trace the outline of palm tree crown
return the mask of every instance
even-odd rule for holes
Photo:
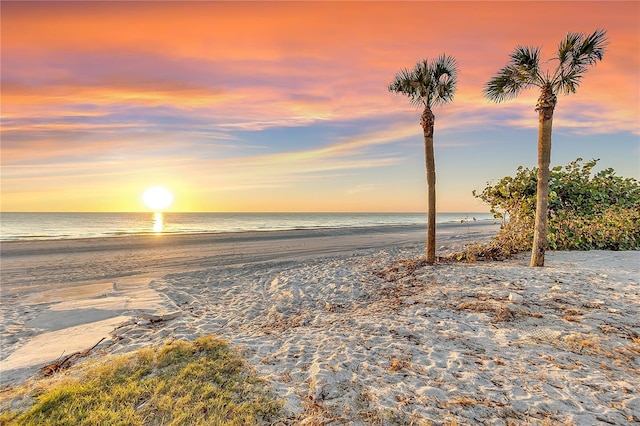
[[[597,30],[589,35],[582,33],[568,33],[563,40],[559,43],[557,56],[551,59],[557,60],[558,64],[553,73],[540,71],[540,47],[518,46],[510,56],[510,61],[486,85],[483,91],[485,96],[491,100],[499,102],[516,97],[524,89],[533,86],[548,90],[554,95],[561,92],[565,94],[575,93],[587,68],[603,58],[604,50],[608,43],[605,30]]]
[[[406,95],[409,99],[410,103],[417,106],[429,107],[444,104],[452,101],[456,90],[456,84],[458,68],[456,61],[453,57],[443,54],[431,61],[426,59],[416,64],[413,70],[403,69],[397,74],[388,88],[389,91]]]

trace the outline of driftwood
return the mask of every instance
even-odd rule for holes
[[[52,375],[59,371],[64,370],[70,367],[74,361],[80,358],[88,356],[90,352],[98,346],[105,338],[104,337],[90,348],[86,350],[73,353],[62,358],[62,356],[52,363],[46,365],[41,368],[40,372],[43,377],[47,377]]]
[[[165,321],[169,321],[177,318],[181,316],[181,312],[175,312],[168,314],[160,315],[156,315],[144,313],[139,314],[138,317],[144,321],[148,321],[150,323],[156,323]]]

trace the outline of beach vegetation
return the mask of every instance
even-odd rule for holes
[[[442,55],[433,60],[424,59],[416,64],[412,70],[406,69],[401,69],[389,85],[388,90],[408,97],[411,104],[422,108],[421,123],[423,131],[426,167],[427,195],[428,210],[427,223],[426,263],[433,264],[436,260],[435,252],[436,236],[435,232],[436,220],[436,173],[433,141],[435,120],[432,107],[452,102],[456,90],[458,67],[456,60],[452,56]]]
[[[280,415],[281,402],[275,398],[268,386],[251,371],[245,362],[225,341],[208,336],[199,338],[193,342],[175,341],[160,348],[146,348],[129,355],[123,355],[111,358],[106,362],[88,369],[76,378],[55,382],[36,391],[33,405],[21,412],[4,411],[0,417],[0,424],[14,425],[175,425],[182,424],[199,425],[222,424],[228,425],[269,424]]]
[[[636,179],[619,177],[611,167],[594,173],[594,168],[599,160],[584,161],[579,158],[564,167],[558,166],[551,169],[549,177],[549,196],[547,246],[555,250],[640,250],[640,182]],[[482,256],[493,257],[506,256],[530,249],[534,236],[533,227],[535,219],[536,202],[537,170],[520,166],[514,176],[507,176],[492,184],[488,184],[482,191],[473,195],[488,203],[495,218],[503,219],[503,224],[496,238],[488,245],[470,247],[463,257]]]
[[[556,56],[551,59],[557,64],[552,72],[542,70],[541,52],[539,47],[519,46],[511,53],[509,61],[485,86],[483,91],[485,96],[492,101],[499,102],[516,97],[523,90],[533,86],[539,88],[539,96],[536,108],[539,120],[538,133],[538,163],[535,193],[536,199],[533,242],[530,266],[543,266],[545,250],[547,246],[547,220],[548,216],[551,142],[553,116],[559,93],[568,94],[575,93],[587,70],[602,59],[607,45],[606,31],[598,29],[591,34],[569,32],[559,44]]]

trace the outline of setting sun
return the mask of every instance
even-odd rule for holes
[[[170,206],[174,199],[173,195],[170,191],[165,188],[161,186],[155,186],[148,189],[143,193],[142,198],[145,205],[154,211],[160,211],[165,209]]]

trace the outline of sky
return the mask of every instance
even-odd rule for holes
[[[434,108],[437,208],[441,212],[485,212],[490,208],[471,193],[516,172],[518,166],[537,166],[537,114],[534,110],[538,94],[533,87],[513,100],[496,105],[482,97],[482,87],[506,62],[517,45],[540,46],[547,67],[565,33],[606,29],[609,43],[604,59],[586,73],[577,93],[559,97],[553,123],[552,166],[568,164],[577,158],[599,159],[598,169],[613,167],[620,176],[640,179],[640,2],[520,2],[159,2],[1,2],[1,211],[148,211],[140,196],[147,188],[161,184],[172,192],[175,200],[168,211],[235,212],[426,212],[424,146],[419,109],[386,88],[399,70],[444,53],[455,57],[459,65],[458,89],[452,103]]]

